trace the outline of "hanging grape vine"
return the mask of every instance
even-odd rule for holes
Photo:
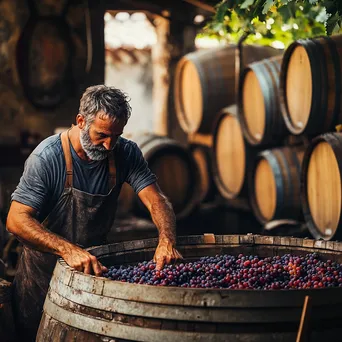
[[[215,6],[216,12],[204,28],[202,35],[214,37],[223,40],[236,41],[245,33],[249,34],[248,38],[246,42],[257,42],[263,45],[273,45],[277,43],[286,47],[294,40],[302,38],[307,38],[324,35],[330,35],[342,32],[342,0],[227,0],[223,0]]]

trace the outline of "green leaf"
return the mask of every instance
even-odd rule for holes
[[[219,22],[223,22],[227,11],[228,5],[226,1],[225,1],[221,3],[217,9],[216,16],[215,15],[215,20]]]
[[[331,15],[328,15],[325,8],[323,8],[316,17],[315,20],[318,22],[322,23],[326,23],[330,16]]]
[[[245,9],[252,5],[253,5],[255,0],[245,0],[240,7],[241,9]]]
[[[291,15],[291,17],[296,18],[296,12],[297,6],[295,2],[291,2],[293,3],[289,3],[287,6],[289,11]]]
[[[338,11],[337,4],[336,5],[335,1],[331,0],[327,0],[325,1],[324,2],[324,6],[326,9],[327,13],[332,14],[332,15],[336,13]],[[338,1],[340,0],[336,0]]]
[[[213,24],[212,29],[213,30],[216,32],[218,32],[223,29],[223,23],[219,22],[217,22]]]
[[[251,16],[251,18],[257,18],[261,16],[262,14],[263,9],[263,5],[265,0],[257,0],[253,7],[253,9],[250,14]]]
[[[283,6],[278,9],[278,13],[280,14],[282,18],[284,23],[285,23],[292,17],[293,17],[292,13],[289,8],[288,6]]]
[[[334,29],[332,33],[333,34],[341,34],[342,22],[342,21],[340,18],[337,24],[336,24]]]
[[[264,5],[262,13],[265,14],[267,13],[274,4],[274,1],[276,0],[266,0]]]
[[[228,9],[232,9],[231,10],[235,8],[237,4],[235,3],[238,1],[234,0],[226,0],[227,5]],[[241,2],[240,0],[237,2]]]
[[[314,27],[313,26],[312,31],[313,36],[325,35],[325,31],[321,29],[323,28],[320,27]]]
[[[336,13],[328,19],[326,23],[326,28],[328,36],[329,35],[331,35],[335,28],[335,27],[338,23],[339,19],[339,15]]]
[[[215,7],[216,12],[207,24],[204,34],[215,39],[224,40],[228,42],[236,42],[245,30],[259,33],[253,37],[250,35],[245,42],[252,43],[271,45],[276,41],[282,42],[286,48],[293,40],[308,38],[321,35],[341,32],[342,28],[342,0],[216,0],[218,4]],[[270,18],[274,19],[271,30],[268,30],[265,21]],[[298,27],[297,29],[293,28],[294,23]],[[210,4],[216,1],[210,0]],[[272,10],[276,7],[276,11]]]

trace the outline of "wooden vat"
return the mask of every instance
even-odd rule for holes
[[[62,341],[108,341],[112,339],[118,341],[212,341],[294,341],[298,330],[305,296],[311,296],[312,303],[310,341],[339,341],[342,331],[341,320],[342,288],[332,288],[305,290],[281,290],[277,291],[251,290],[204,289],[142,285],[114,281],[81,273],[69,267],[63,260],[59,259],[56,266],[44,306],[44,311],[37,337],[37,342]],[[177,238],[177,246],[185,258],[192,259],[205,255],[246,253],[263,257],[290,253],[299,255],[314,252],[320,253],[322,257],[342,262],[342,243],[296,238],[253,235],[208,235],[202,236],[186,236]],[[88,249],[106,265],[128,264],[152,259],[158,239],[146,239],[93,247]]]

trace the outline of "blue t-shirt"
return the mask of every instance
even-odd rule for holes
[[[25,163],[24,171],[18,185],[12,195],[10,199],[29,206],[37,210],[37,219],[42,222],[52,210],[63,192],[66,178],[66,167],[64,154],[62,148],[60,133],[47,138],[40,143],[30,155]],[[147,186],[156,182],[156,176],[151,172],[145,159],[136,143],[121,137],[120,136],[116,150],[117,185],[119,186],[126,182],[138,193]],[[109,174],[108,165],[108,159],[100,161],[86,161],[80,158],[70,143],[73,165],[73,187],[84,192],[92,194],[100,194],[104,195],[108,194],[109,190],[108,178]]]

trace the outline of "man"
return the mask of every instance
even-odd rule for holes
[[[125,181],[131,185],[151,214],[152,219],[159,231],[159,242],[154,257],[158,270],[165,264],[182,257],[175,248],[175,217],[172,207],[157,185],[155,176],[149,169],[140,150],[135,143],[120,137],[131,113],[131,109],[125,96],[120,90],[101,85],[87,88],[81,99],[79,113],[76,117],[76,125],[64,133],[51,136],[40,143],[26,161],[24,171],[18,186],[12,195],[12,200],[7,220],[7,229],[21,240],[24,246],[14,282],[14,311],[19,331],[25,341],[34,340],[40,321],[44,301],[57,257],[61,257],[72,267],[79,271],[100,276],[106,269],[96,258],[83,249],[85,247],[106,243],[106,236],[112,226],[115,217],[116,203],[122,185]]]

